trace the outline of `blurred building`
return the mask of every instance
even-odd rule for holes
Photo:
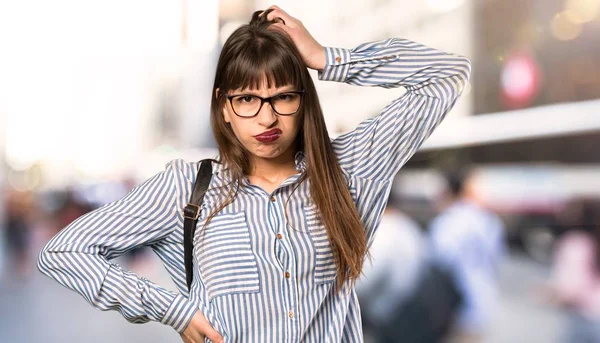
[[[428,147],[441,150],[466,147],[460,151],[467,158],[480,163],[552,161],[566,163],[600,163],[600,152],[591,148],[600,144],[600,120],[597,112],[600,107],[600,70],[593,62],[600,59],[600,45],[595,43],[600,32],[600,1],[550,0],[522,0],[495,1],[476,1],[473,10],[474,23],[473,28],[473,112],[483,117],[444,123],[444,130],[437,132],[428,143]],[[451,134],[457,131],[466,135]]]

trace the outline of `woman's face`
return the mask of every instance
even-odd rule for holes
[[[294,143],[298,133],[301,114],[300,109],[294,114],[285,116],[277,114],[269,102],[264,102],[257,115],[252,117],[241,117],[235,113],[243,115],[251,115],[257,111],[261,101],[256,96],[264,98],[273,97],[272,101],[275,105],[277,111],[281,113],[292,113],[296,107],[296,102],[301,100],[300,95],[286,92],[299,91],[292,86],[274,87],[267,88],[265,81],[259,89],[239,89],[229,91],[226,96],[235,96],[231,100],[226,99],[223,109],[224,120],[231,125],[233,132],[245,148],[255,157],[269,159],[276,158],[286,152],[293,156]]]

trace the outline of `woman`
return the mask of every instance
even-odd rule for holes
[[[201,342],[205,337],[213,342],[362,341],[360,313],[353,283],[360,274],[367,248],[382,214],[391,186],[392,178],[453,106],[469,77],[470,63],[466,58],[447,54],[401,38],[363,44],[351,50],[322,47],[296,19],[274,5],[265,12],[256,12],[251,21],[234,32],[223,47],[217,66],[210,118],[220,152],[204,202],[194,242],[194,279],[188,295],[183,264],[182,210],[190,196],[199,164],[177,160],[168,163],[165,170],[132,190],[127,196],[78,219],[51,240],[39,255],[39,270],[82,295],[95,307],[104,310],[117,309],[131,322],[161,321],[179,332],[184,342]],[[307,68],[318,70],[319,79],[366,86],[406,87],[408,91],[385,108],[379,115],[362,123],[356,130],[330,141],[317,95]],[[179,293],[171,292],[107,261],[140,244],[152,246],[178,286]]]

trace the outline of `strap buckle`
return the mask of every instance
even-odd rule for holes
[[[200,212],[200,206],[195,204],[188,203],[184,209],[183,212],[184,219],[185,218],[193,220],[197,220],[199,216]]]

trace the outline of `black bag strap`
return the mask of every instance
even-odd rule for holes
[[[191,195],[189,202],[183,210],[184,222],[184,259],[186,275],[186,281],[189,292],[193,277],[192,259],[193,245],[193,241],[198,219],[201,209],[201,205],[211,180],[212,176],[212,161],[218,162],[211,159],[205,159],[200,161],[200,165],[192,194]]]

